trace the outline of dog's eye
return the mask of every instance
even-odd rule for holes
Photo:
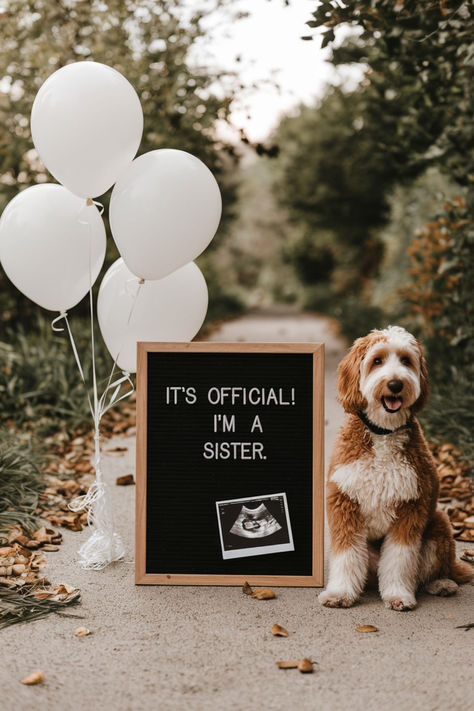
[[[373,361],[373,365],[380,365],[382,363],[382,359],[379,357],[375,357]]]
[[[411,365],[411,361],[409,357],[405,356],[401,358],[401,363],[406,366],[410,366]]]

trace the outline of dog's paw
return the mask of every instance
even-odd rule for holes
[[[459,586],[456,582],[450,579],[444,578],[443,580],[442,578],[431,581],[424,586],[425,591],[430,594],[440,596],[450,596],[455,595],[457,591]]]
[[[339,591],[334,591],[326,590],[319,594],[319,600],[321,604],[327,607],[336,608],[346,608],[350,607],[355,603],[357,598],[350,594]]]
[[[415,597],[408,595],[403,596],[390,598],[384,601],[387,608],[397,611],[407,611],[411,610],[415,608],[417,603]]]

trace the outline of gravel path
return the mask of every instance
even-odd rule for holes
[[[348,610],[330,610],[319,606],[314,589],[279,588],[276,600],[258,601],[243,595],[239,588],[137,587],[133,582],[134,487],[114,487],[115,477],[134,471],[134,438],[111,440],[105,447],[104,464],[105,478],[110,482],[117,527],[127,545],[127,559],[100,572],[81,571],[74,556],[87,532],[67,534],[58,554],[48,554],[47,574],[54,583],[65,582],[81,588],[84,602],[76,609],[82,621],[56,616],[3,630],[0,679],[3,692],[1,708],[7,711],[26,711],[35,708],[62,711],[82,709],[112,711],[192,710],[303,711],[418,709],[429,710],[466,707],[472,698],[471,657],[474,632],[454,628],[473,620],[474,586],[464,586],[456,597],[447,599],[422,596],[415,612],[397,613],[385,609],[375,593],[365,596],[361,604]],[[211,340],[324,341],[326,345],[326,443],[328,452],[342,415],[335,399],[335,369],[344,349],[327,321],[315,316],[276,313],[248,316],[224,325],[211,335]],[[306,656],[318,662],[314,674],[304,675],[295,670],[278,670],[274,662],[279,659],[296,659]],[[43,686],[23,687],[18,681],[33,669],[43,669],[46,679]],[[270,630],[275,621],[289,629],[289,639],[273,637]],[[353,628],[368,623],[380,628],[375,634],[359,634]],[[85,624],[94,634],[83,638],[74,637],[74,628]],[[118,444],[129,448],[122,456],[106,452]]]

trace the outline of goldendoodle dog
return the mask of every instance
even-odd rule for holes
[[[427,369],[421,346],[405,329],[391,326],[384,330],[375,330],[363,338],[358,338],[338,368],[338,389],[340,401],[348,415],[336,441],[328,474],[327,493],[327,510],[331,540],[330,574],[327,587],[318,598],[327,607],[349,607],[355,603],[368,582],[378,580],[380,594],[387,607],[399,611],[412,610],[416,605],[416,592],[421,585],[430,594],[449,595],[456,593],[459,583],[469,582],[474,576],[469,565],[456,560],[454,538],[449,520],[444,512],[437,510],[438,478],[434,462],[415,414],[424,407],[428,394]]]

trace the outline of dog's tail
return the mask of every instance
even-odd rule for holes
[[[459,584],[467,583],[474,579],[474,567],[467,563],[454,559],[451,563],[451,568],[449,577]]]

